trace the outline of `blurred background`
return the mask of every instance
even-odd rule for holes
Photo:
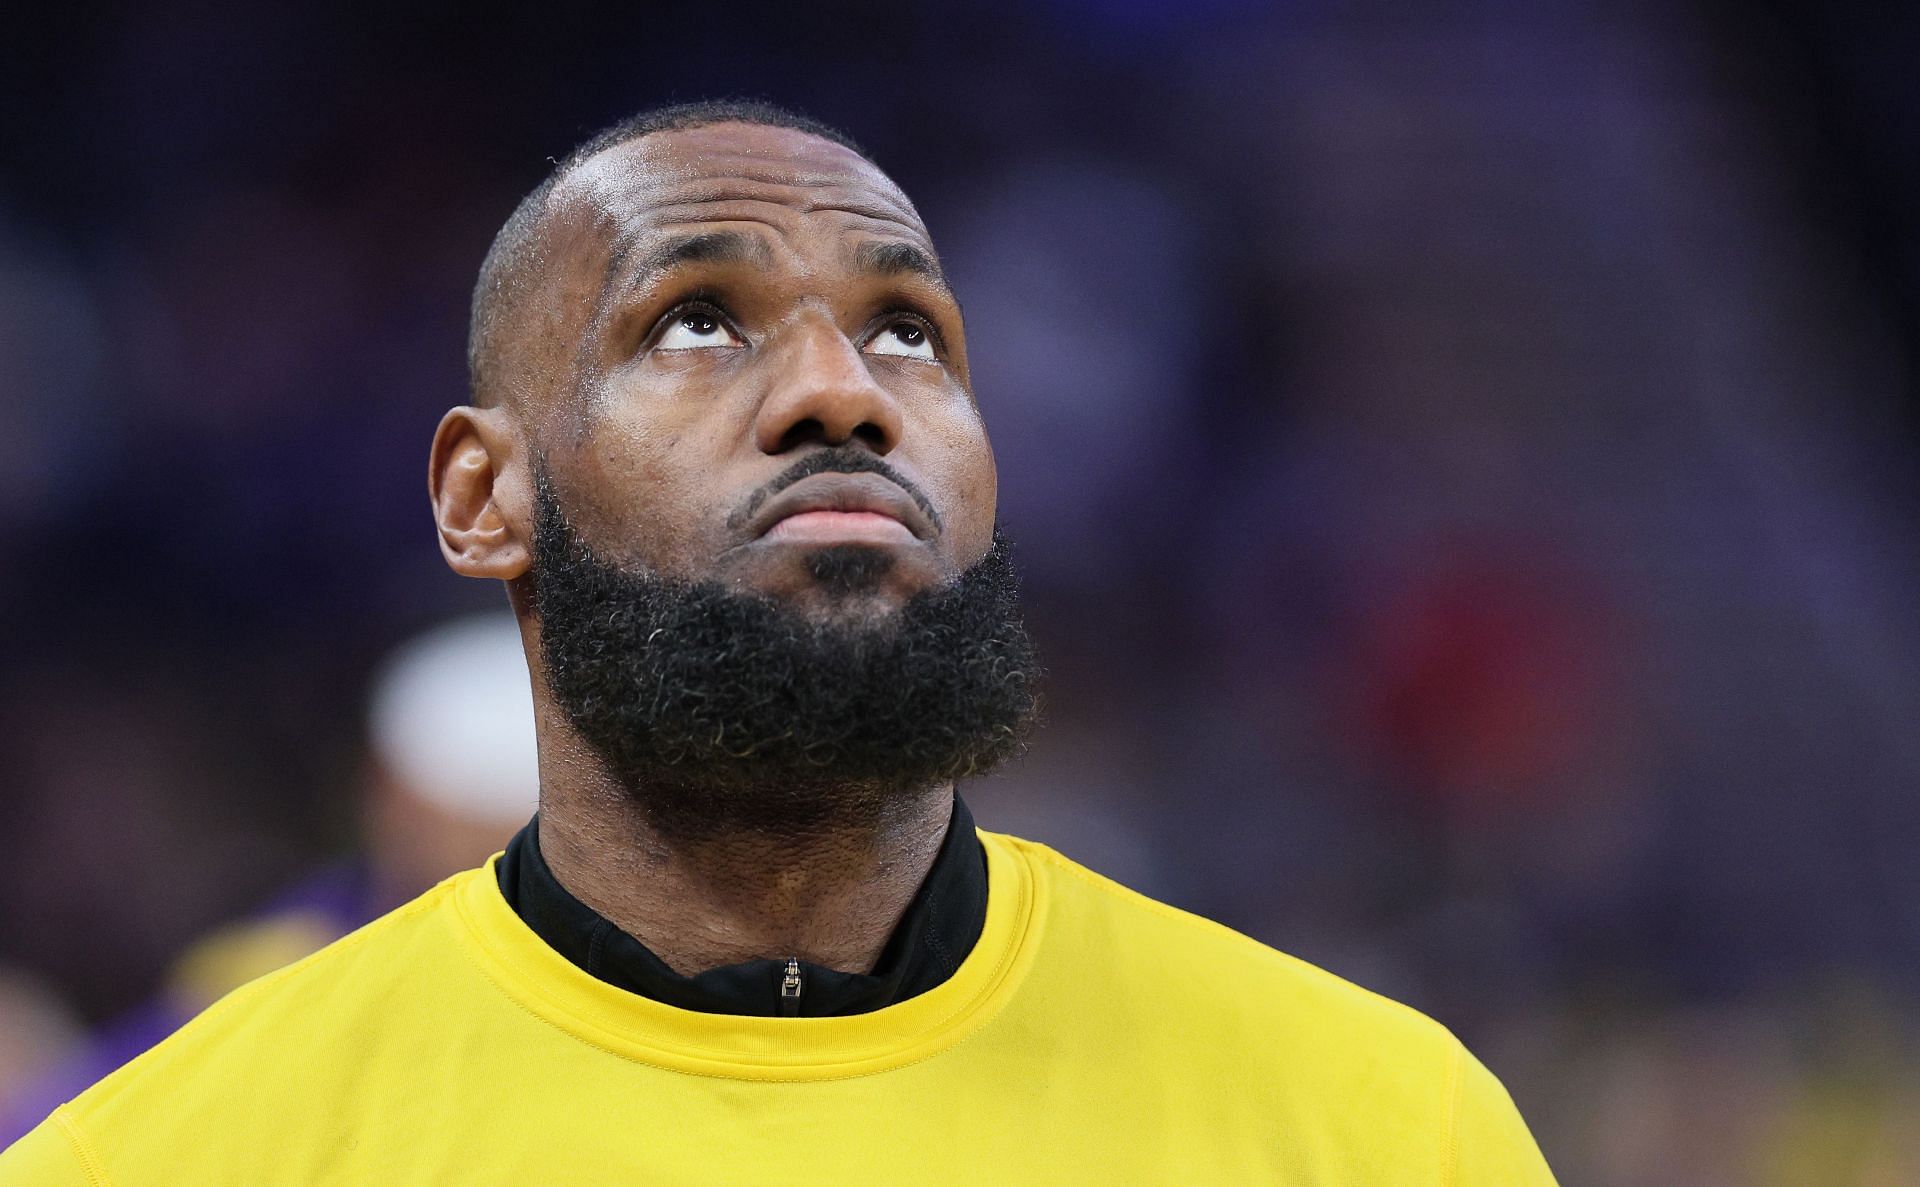
[[[1920,623],[1920,11],[1812,1],[1396,4],[1165,0],[608,7],[554,0],[542,5],[36,5],[0,49],[0,837],[0,1099],[33,1102],[156,1008],[310,945],[436,877],[425,836],[486,853],[529,809],[506,793],[395,792],[432,722],[394,726],[395,648],[442,623],[505,607],[498,587],[455,579],[438,558],[423,489],[427,444],[440,412],[463,399],[466,301],[482,252],[513,205],[576,140],[643,105],[739,93],[774,99],[848,128],[919,202],[966,303],[974,365],[1049,677],[1049,725],[1022,763],[965,791],[978,817],[1423,1009],[1454,1029],[1503,1078],[1568,1184],[1908,1184],[1920,1182]]]

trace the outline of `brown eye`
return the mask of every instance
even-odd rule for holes
[[[916,321],[902,319],[886,325],[870,340],[865,349],[870,354],[910,358],[933,362],[938,361],[926,328]]]
[[[742,343],[714,311],[701,308],[688,308],[670,316],[667,326],[653,349],[675,351],[738,346]]]

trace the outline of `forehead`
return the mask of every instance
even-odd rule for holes
[[[621,254],[638,243],[715,223],[758,224],[787,238],[813,233],[840,238],[863,235],[908,241],[932,251],[925,228],[910,201],[884,173],[849,148],[794,129],[726,123],[652,134],[606,149],[578,165],[556,189],[548,214],[557,222]]]

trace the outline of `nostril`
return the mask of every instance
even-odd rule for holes
[[[784,453],[804,445],[817,444],[836,446],[844,444],[849,440],[857,440],[883,455],[890,450],[890,442],[886,429],[872,422],[862,422],[843,438],[832,433],[820,419],[809,417],[797,421],[786,430],[779,440],[775,452]]]
[[[827,440],[828,435],[824,425],[820,420],[810,417],[796,422],[788,428],[781,438],[776,452],[784,453],[805,444],[815,443],[834,444]]]

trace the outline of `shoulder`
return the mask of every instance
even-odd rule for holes
[[[425,948],[443,948],[447,932],[439,918],[451,909],[451,893],[466,879],[486,873],[482,870],[470,870],[451,877],[419,897],[316,949],[303,957],[248,980],[216,1000],[159,1048],[217,1042],[221,1036],[279,1014],[300,1015],[319,997],[338,1003],[345,995],[378,997],[386,983],[407,975],[404,967],[396,962],[408,955],[423,956]],[[241,936],[242,943],[259,937]]]
[[[1061,1028],[1095,1018],[1102,1043],[1123,1032],[1130,1051],[1142,1053],[1161,1081],[1191,1078],[1190,1090],[1217,1110],[1244,1109],[1260,1121],[1287,1126],[1291,1140],[1320,1150],[1346,1181],[1411,1181],[1409,1167],[1430,1168],[1442,1183],[1552,1184],[1552,1177],[1504,1088],[1447,1028],[1422,1013],[1216,923],[1141,895],[1038,844],[1009,837],[989,836],[1024,858],[1042,902],[1040,953],[1030,977]]]
[[[1420,1012],[1209,919],[1155,900],[1090,870],[1042,844],[1002,835],[996,838],[1023,854],[1049,901],[1047,928],[1052,941],[1099,945],[1102,958],[1118,969],[1218,1003],[1241,1002],[1257,1005],[1270,1019],[1295,1014],[1313,1018],[1317,1026],[1333,1022],[1362,1035],[1418,1046],[1444,1057],[1455,1040],[1444,1027]]]
[[[91,1158],[83,1143],[77,1139],[63,1114],[57,1114],[0,1152],[0,1181],[20,1187],[87,1187],[105,1182],[98,1166]]]
[[[1041,844],[1000,836],[1025,858],[1045,907],[1037,977],[1077,981],[1077,987],[1055,984],[1054,993],[1086,1002],[1088,980],[1098,981],[1097,999],[1125,1013],[1136,1035],[1161,1034],[1160,1042],[1181,1047],[1180,1058],[1222,1059],[1256,1080],[1283,1067],[1288,1083],[1311,1083],[1328,1092],[1365,1084],[1379,1101],[1391,1097],[1417,1110],[1445,1109],[1444,1099],[1471,1057],[1446,1027],[1415,1010],[1215,922],[1142,895],[1080,865]]]
[[[485,875],[479,869],[453,877],[427,893],[287,966],[235,988],[172,1034],[61,1107],[43,1128],[57,1127],[85,1158],[99,1156],[94,1144],[103,1135],[138,1134],[160,1139],[168,1128],[190,1129],[195,1122],[242,1123],[248,1115],[282,1107],[287,1091],[310,1095],[328,1080],[348,1073],[352,1062],[337,1057],[340,1035],[370,1032],[369,1020],[404,1013],[421,993],[411,988],[464,965],[444,915],[451,910],[451,894],[463,879]]]

